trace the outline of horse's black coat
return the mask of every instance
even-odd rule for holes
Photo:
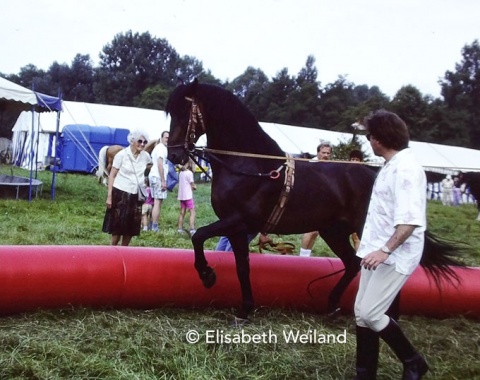
[[[276,179],[258,175],[268,173],[281,167],[285,162],[285,154],[273,139],[264,132],[254,117],[234,95],[220,87],[193,82],[187,85],[179,85],[170,96],[166,110],[172,116],[169,141],[169,159],[175,163],[184,163],[187,158],[185,145],[192,98],[196,101],[201,110],[206,130],[208,149],[275,156],[279,159],[251,157],[215,153],[207,151],[213,173],[211,201],[219,220],[207,226],[199,228],[192,238],[195,255],[195,266],[205,286],[210,287],[214,285],[216,278],[215,272],[209,267],[204,254],[204,241],[215,236],[227,236],[233,247],[243,300],[238,316],[245,319],[255,306],[250,283],[247,234],[261,231],[278,234],[297,234],[317,230],[332,250],[344,262],[345,272],[330,294],[328,308],[330,312],[336,310],[343,292],[359,270],[359,261],[348,237],[355,231],[360,237],[376,172],[363,165],[350,163],[297,161],[295,167],[294,186],[281,219],[272,231],[262,231],[276,203],[283,187],[285,171]],[[430,265],[435,272],[436,260]],[[200,135],[197,127],[196,141]]]

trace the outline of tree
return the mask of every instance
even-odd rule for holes
[[[50,79],[45,71],[41,69],[38,69],[34,64],[30,64],[21,68],[18,75],[12,75],[6,78],[26,88],[50,95],[55,96],[57,95],[57,91],[50,91],[52,90],[50,82]]]
[[[353,136],[351,140],[345,140],[341,141],[336,145],[332,146],[332,155],[331,160],[349,160],[349,155],[352,150],[358,150],[362,152],[364,157],[363,158],[364,161],[368,161],[370,157],[367,152],[362,151],[362,145],[358,140],[356,136]]]
[[[300,71],[296,79],[296,89],[291,93],[286,102],[286,105],[289,109],[289,124],[298,125],[308,127],[321,127],[320,108],[320,83],[317,79],[318,72],[314,65],[315,65],[315,58],[310,55],[307,59],[305,66]]]
[[[352,130],[352,124],[356,122],[362,122],[364,118],[372,112],[379,109],[389,108],[390,100],[385,94],[383,94],[377,86],[369,87],[366,85],[359,85],[354,87],[352,92],[353,100],[353,105],[348,106],[346,110],[341,113],[340,120],[338,126],[338,131],[351,132],[355,133],[355,130]]]
[[[210,84],[221,85],[221,82],[212,75],[210,70],[205,71],[203,67],[203,63],[195,58],[187,55],[180,58],[178,66],[176,70],[176,75],[185,83],[191,82],[196,78],[201,82]]]
[[[149,87],[138,96],[134,100],[133,106],[141,108],[155,109],[160,110],[165,110],[167,101],[170,94],[169,90],[159,85],[155,86]]]
[[[291,119],[287,104],[287,101],[292,92],[296,89],[296,80],[290,76],[287,68],[283,68],[266,88],[263,98],[263,102],[265,102],[266,110],[261,121],[283,123],[289,124]]]
[[[95,90],[97,101],[110,104],[125,105],[133,105],[134,99],[149,87],[159,85],[168,88],[173,88],[177,81],[177,69],[180,62],[180,58],[176,51],[171,47],[165,39],[154,38],[147,32],[140,34],[129,31],[124,34],[117,34],[110,44],[105,45],[100,55],[100,66],[97,72]]]
[[[339,76],[335,82],[326,86],[323,91],[320,101],[321,117],[321,124],[320,128],[324,129],[340,131],[349,130],[350,125],[356,120],[349,121],[347,125],[344,125],[341,115],[348,110],[348,107],[357,105],[353,96],[353,92],[354,84],[348,81],[345,77]]]
[[[412,140],[423,141],[430,141],[435,132],[435,127],[430,124],[428,117],[428,109],[429,105],[426,99],[422,95],[420,91],[415,87],[411,85],[408,85],[401,88],[394,97],[390,105],[390,109],[401,117],[409,127],[410,137]]]
[[[63,99],[65,100],[85,102],[95,102],[95,97],[93,92],[94,80],[94,71],[92,62],[89,55],[85,55],[77,54],[73,60],[71,67],[65,64],[59,64],[55,62],[51,65],[48,72],[52,85],[61,90]]]
[[[455,126],[459,133],[467,133],[470,148],[480,149],[480,45],[477,39],[470,45],[466,45],[462,50],[463,60],[455,66],[456,72],[446,71],[444,79],[439,81],[442,89],[441,92],[444,99],[449,119],[453,119]]]
[[[237,77],[231,82],[226,84],[226,88],[234,93],[254,115],[258,119],[263,121],[267,110],[268,105],[263,100],[265,97],[265,92],[270,84],[268,78],[262,70],[251,67],[248,67],[244,73]]]

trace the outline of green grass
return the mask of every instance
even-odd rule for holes
[[[206,343],[205,336],[208,330],[237,334],[241,329],[231,327],[234,309],[184,309],[164,308],[153,310],[96,310],[79,308],[58,310],[42,310],[0,318],[0,379],[193,379],[295,379],[348,379],[353,377],[355,357],[355,328],[352,316],[345,316],[330,322],[325,316],[289,310],[258,308],[252,316],[252,322],[244,331],[251,335],[270,332],[278,337],[277,342],[240,344]],[[39,177],[44,183],[43,194],[32,202],[0,199],[0,238],[3,244],[108,245],[110,240],[108,235],[101,232],[107,188],[97,184],[94,176],[61,173],[57,175],[56,198],[53,202],[50,197],[51,172],[39,172]],[[435,319],[415,316],[401,318],[401,323],[411,340],[427,358],[432,370],[425,379],[480,379],[480,328],[479,323],[465,318]],[[475,251],[464,259],[471,265],[480,265],[480,223],[476,222],[476,211],[472,204],[449,209],[436,202],[428,202],[429,229],[442,237],[471,244]],[[189,239],[177,235],[178,205],[175,192],[170,194],[163,207],[160,234],[146,232],[132,240],[132,245],[142,246],[192,248]],[[346,342],[326,344],[312,343],[287,343],[282,338],[283,332],[307,332],[313,330],[326,334],[340,335],[346,330]],[[194,196],[197,210],[197,228],[216,220],[210,207],[208,184],[199,184]],[[382,344],[378,379],[400,378],[401,366],[388,348]],[[314,255],[333,255],[319,238],[314,247]],[[185,337],[189,330],[197,330],[201,336],[200,344],[189,344]],[[27,171],[0,165],[0,173],[27,176]],[[275,237],[299,245],[301,235]],[[206,243],[207,250],[215,248],[216,238]]]

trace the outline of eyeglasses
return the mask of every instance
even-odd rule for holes
[[[140,145],[145,145],[149,142],[147,140],[143,140],[139,139],[138,141],[137,139],[137,143]]]
[[[371,138],[371,134],[369,133],[365,135],[367,136],[366,137],[369,142]]]

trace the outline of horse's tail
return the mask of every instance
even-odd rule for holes
[[[455,286],[460,283],[460,279],[454,267],[460,267],[464,268],[467,266],[459,260],[461,256],[466,250],[466,248],[457,243],[446,241],[436,236],[427,230],[425,233],[425,244],[422,257],[420,263],[423,268],[432,276],[436,284],[440,289],[442,280],[446,280],[449,283]]]
[[[109,146],[105,146],[100,149],[98,159],[98,168],[96,172],[96,175],[99,179],[99,181],[106,175],[108,174],[106,170],[107,154],[107,153]]]

